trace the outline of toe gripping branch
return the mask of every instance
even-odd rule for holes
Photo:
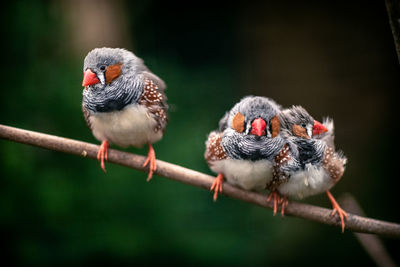
[[[157,168],[156,163],[156,159],[155,152],[151,144],[149,142],[148,146],[149,148],[147,157],[143,165],[143,167],[147,167],[145,166],[149,165],[149,171],[147,181],[149,181],[152,179],[153,173]]]
[[[285,209],[288,205],[288,198],[285,196],[280,196],[278,192],[274,191],[272,191],[269,195],[267,199],[268,204],[272,199],[274,201],[273,214],[275,216],[277,212],[279,203],[281,206],[281,214],[283,217],[285,210]],[[349,219],[347,213],[343,210],[329,191],[327,189],[326,193],[332,204],[333,209],[331,213],[331,216],[333,216],[337,213],[339,217],[341,222],[342,232],[343,234],[345,227],[345,219]]]
[[[332,204],[333,210],[331,214],[331,216],[333,216],[337,213],[339,215],[341,223],[342,229],[342,233],[344,232],[345,226],[345,218],[348,219],[348,215],[347,214],[340,206],[336,201],[332,194],[331,194],[329,190],[327,190],[326,193]]]
[[[105,165],[105,164],[104,160],[108,161],[108,154],[109,142],[106,140],[101,143],[103,144],[101,144],[97,154],[97,158],[100,162],[100,165],[103,171],[106,172]]]
[[[148,154],[146,160],[143,165],[145,168],[148,164],[149,166],[149,172],[148,176],[147,181],[150,181],[152,177],[154,170],[155,172],[157,167],[156,165],[156,161],[155,152],[151,144],[149,144],[149,149]],[[106,140],[101,144],[97,154],[97,158],[100,162],[100,165],[103,171],[106,172],[105,163],[105,161],[108,161],[108,154],[109,142]]]
[[[269,195],[267,199],[267,203],[269,203],[273,198],[274,204],[273,211],[273,215],[275,216],[277,212],[278,206],[279,203],[281,206],[281,216],[284,216],[285,209],[287,206],[289,202],[288,203],[288,198],[285,196],[280,196],[278,192],[276,191],[272,191]]]
[[[222,173],[219,173],[216,178],[213,182],[211,186],[210,191],[213,191],[214,189],[214,193],[213,198],[214,202],[217,200],[218,194],[222,192],[222,186],[224,177]]]

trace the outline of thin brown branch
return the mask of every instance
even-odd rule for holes
[[[0,125],[0,138],[6,139],[22,143],[90,158],[95,159],[99,146],[88,143],[41,133]],[[209,190],[214,178],[214,177],[189,169],[163,161],[157,159],[157,169],[156,174],[177,181]],[[350,214],[346,224],[346,229],[350,231],[376,234],[396,238],[400,238],[400,224],[392,223]],[[329,209],[291,201],[285,210],[285,214],[303,218],[332,226],[341,227],[339,218],[330,216],[331,210]],[[267,199],[265,195],[239,189],[224,182],[223,189],[223,193],[227,196],[266,208],[272,208],[272,204],[267,203]],[[110,149],[108,161],[117,164],[139,170],[144,170],[142,166],[145,157],[112,149]]]
[[[354,232],[355,237],[356,237],[362,246],[375,263],[377,266],[384,267],[395,267],[396,265],[385,248],[383,243],[379,237],[375,235],[362,233],[358,233]],[[356,200],[351,194],[347,193],[340,197],[339,201],[345,210],[361,216],[366,216]]]
[[[399,62],[400,62],[400,0],[385,0],[387,10],[389,18],[389,22],[391,27],[392,33],[394,40],[396,50]]]

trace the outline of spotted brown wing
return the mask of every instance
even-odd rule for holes
[[[222,134],[215,131],[210,133],[206,142],[206,149],[205,154],[204,156],[208,164],[209,164],[215,161],[221,160],[227,158],[227,156],[221,144],[222,136]]]
[[[340,153],[335,152],[333,148],[329,147],[328,146],[326,150],[325,150],[323,162],[323,166],[330,176],[335,182],[335,183],[339,181],[343,175],[343,174],[345,170],[345,165],[347,161],[346,157],[344,156]]]
[[[273,179],[267,184],[266,188],[270,190],[270,191],[274,191],[280,185],[287,182],[290,177],[289,176],[283,169],[283,168],[289,161],[291,157],[290,149],[288,145],[286,144],[285,144],[281,151],[276,155],[274,159],[273,172]]]
[[[165,84],[161,80],[157,79],[145,78],[144,88],[142,96],[139,100],[139,104],[146,106],[150,115],[156,120],[157,124],[154,129],[155,132],[161,131],[164,132],[166,125],[168,121],[168,113],[167,115],[168,106],[166,102],[167,98],[164,92]]]

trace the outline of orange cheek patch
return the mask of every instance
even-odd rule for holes
[[[243,115],[239,112],[234,116],[232,123],[233,129],[238,132],[240,133],[244,131],[244,119],[245,119]]]
[[[121,75],[122,71],[121,69],[122,63],[117,63],[119,64],[112,65],[107,67],[107,69],[105,73],[106,83],[108,84],[110,83]]]
[[[310,138],[307,133],[306,131],[307,130],[302,127],[298,125],[294,124],[292,130],[294,135],[295,135],[302,138],[308,139]]]
[[[271,136],[273,138],[277,136],[280,132],[280,122],[278,116],[274,116],[271,121],[271,127],[272,131]]]

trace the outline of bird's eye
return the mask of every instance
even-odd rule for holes
[[[306,128],[307,125],[304,123],[300,125],[302,126],[300,127]]]
[[[106,70],[106,66],[104,65],[102,65],[98,68],[102,71],[105,71]]]

